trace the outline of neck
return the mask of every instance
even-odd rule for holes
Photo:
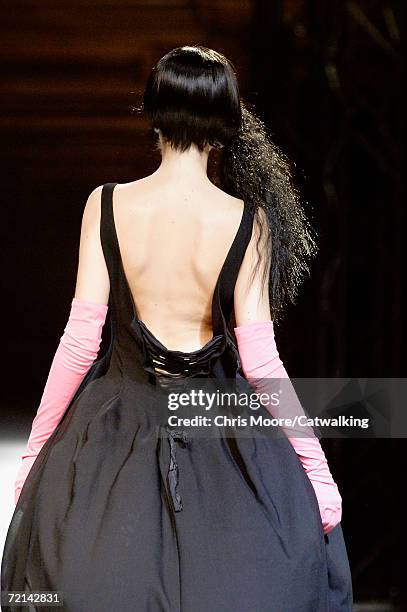
[[[181,180],[183,183],[188,182],[196,183],[197,182],[208,182],[207,169],[210,148],[206,147],[202,153],[194,144],[185,152],[176,151],[166,142],[162,138],[160,133],[160,139],[159,148],[161,152],[162,159],[159,167],[154,174],[159,176],[166,180]]]

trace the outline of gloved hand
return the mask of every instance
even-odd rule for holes
[[[107,305],[99,304],[92,301],[73,298],[69,318],[53,360],[37,413],[32,423],[31,431],[15,481],[15,505],[17,503],[20,493],[26,478],[38,454],[59,423],[65,410],[97,356],[101,343],[102,329],[105,322],[108,309]]]
[[[288,379],[287,385],[283,385],[285,393],[283,403],[272,407],[268,403],[263,403],[274,418],[292,419],[305,414],[281,360],[276,346],[273,321],[261,321],[238,326],[234,328],[243,371],[247,379],[258,394],[266,393],[268,397],[275,391],[272,379]],[[312,484],[318,501],[324,533],[328,533],[341,521],[342,511],[342,499],[337,486],[332,476],[323,450],[311,426],[295,426],[282,427],[289,440],[296,452]]]

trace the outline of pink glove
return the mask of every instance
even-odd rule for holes
[[[342,500],[337,486],[333,479],[323,450],[318,439],[310,425],[298,427],[282,427],[296,452],[312,484],[318,501],[324,533],[328,533],[341,521],[342,509]],[[275,340],[273,321],[262,321],[239,326],[234,328],[243,370],[246,377],[257,393],[267,393],[268,396],[275,391],[271,379],[289,379],[288,375],[279,356]],[[279,405],[270,407],[266,402],[264,405],[273,417],[286,419],[305,415],[292,384],[283,385],[284,393],[284,398],[283,406]]]
[[[59,423],[65,410],[97,356],[101,343],[102,329],[106,319],[108,306],[85,300],[73,298],[69,318],[53,360],[38,410],[33,421],[30,435],[15,482],[15,503],[17,503],[24,482],[38,454]]]

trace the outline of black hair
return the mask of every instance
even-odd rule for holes
[[[308,261],[317,251],[314,231],[305,215],[298,190],[294,184],[289,161],[274,143],[266,126],[253,109],[241,99],[234,65],[223,55],[202,45],[177,47],[162,57],[153,68],[146,83],[142,105],[153,129],[161,131],[162,136],[175,149],[184,152],[194,143],[201,152],[209,145],[221,151],[219,166],[220,186],[224,191],[242,200],[253,209],[256,225],[259,229],[256,245],[258,256],[253,274],[262,262],[262,287],[268,286],[271,319],[278,321],[287,303],[295,303],[300,283],[309,271]]]

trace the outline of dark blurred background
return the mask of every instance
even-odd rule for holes
[[[2,177],[2,273],[4,364],[1,426],[3,434],[17,430],[27,437],[69,310],[75,287],[82,212],[89,192],[106,181],[129,182],[154,171],[161,160],[145,119],[131,110],[139,101],[151,66],[171,48],[185,44],[202,44],[223,52],[237,68],[243,99],[254,104],[283,151],[292,159],[310,218],[319,235],[319,253],[295,307],[290,307],[278,331],[280,352],[291,377],[404,377],[405,258],[404,253],[405,212],[401,197],[401,163],[400,38],[402,2],[315,0],[175,0],[171,1],[104,0],[2,0],[0,26],[1,88],[0,149]],[[352,569],[356,602],[378,601],[371,610],[406,609],[401,535],[403,530],[401,508],[403,439],[329,440],[322,442],[343,497],[343,527]],[[211,161],[210,172],[216,173],[216,164]]]

